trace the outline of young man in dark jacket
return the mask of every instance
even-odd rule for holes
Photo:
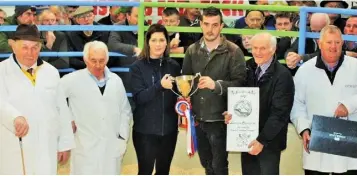
[[[279,175],[279,170],[281,151],[286,148],[287,138],[287,130],[294,98],[294,84],[293,79],[288,69],[279,63],[274,56],[276,49],[276,38],[268,33],[258,33],[251,40],[253,58],[247,61],[247,87],[259,87],[259,133],[257,139],[250,142],[249,146],[251,150],[241,154],[242,171],[243,175]],[[226,122],[230,120],[230,116],[226,116]]]
[[[191,98],[195,118],[198,123],[196,130],[198,142],[198,151],[201,163],[207,174],[211,175],[215,174],[224,175],[228,175],[228,154],[226,150],[226,127],[222,113],[227,109],[227,88],[243,86],[246,76],[246,70],[244,56],[241,50],[233,43],[224,38],[220,33],[224,25],[222,18],[222,14],[219,9],[212,7],[203,10],[203,15],[200,23],[203,33],[201,40],[193,44],[187,49],[183,64],[182,75],[195,75],[199,73],[202,75],[196,85],[199,89]]]

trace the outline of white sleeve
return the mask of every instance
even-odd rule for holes
[[[127,141],[129,137],[130,129],[130,124],[133,117],[132,110],[132,109],[129,102],[127,97],[125,88],[121,79],[119,77],[118,86],[118,95],[117,95],[119,99],[120,115],[119,119],[120,124],[119,129],[119,135]]]
[[[69,74],[64,76],[63,76],[60,81],[60,85],[63,92],[63,93],[65,100],[68,98],[70,98],[71,94],[71,85],[73,85],[71,79],[71,75],[72,73]],[[66,101],[66,104],[70,111],[68,112],[70,112],[69,116],[71,121],[74,121],[75,120],[72,112]]]
[[[295,88],[295,93],[293,107],[290,116],[291,120],[295,127],[298,133],[300,134],[303,130],[312,128],[311,127],[311,120],[309,120],[307,112],[306,99],[306,85],[305,80],[306,82],[307,77],[305,77],[303,71],[307,70],[299,69],[296,74],[294,78]]]
[[[60,134],[58,144],[58,151],[60,152],[69,150],[75,147],[74,135],[73,132],[71,123],[72,119],[71,118],[71,114],[67,105],[66,98],[63,91],[62,87],[59,84],[57,91],[57,106],[59,114],[60,128]]]
[[[14,107],[9,104],[5,102],[0,101],[0,113],[1,125],[3,125],[8,129],[13,132],[15,131],[14,126],[14,121],[16,117],[21,116],[22,116],[20,112],[17,111]]]

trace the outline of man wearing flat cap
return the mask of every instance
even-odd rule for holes
[[[3,25],[11,25],[30,24],[34,24],[36,8],[31,6],[16,6],[14,15],[8,17]],[[1,53],[8,52],[12,52],[11,44],[15,41],[13,40],[14,32],[0,32],[0,51]]]
[[[24,159],[22,165],[21,152],[18,138],[4,126],[0,125],[0,175],[17,175],[24,174],[23,169],[30,175],[55,175],[57,172],[57,162],[64,163],[68,160],[71,148],[74,148],[74,137],[71,125],[71,115],[67,106],[66,100],[60,86],[60,77],[57,69],[46,62],[38,58],[41,49],[40,34],[36,26],[32,25],[20,24],[17,28],[13,38],[14,42],[12,45],[13,54],[6,60],[0,63],[0,96],[2,100],[12,106],[21,114],[27,118],[28,124],[31,128],[26,136],[22,138],[23,157]]]
[[[342,0],[331,1],[329,0],[324,0],[320,2],[320,7],[331,8],[340,8],[347,9],[349,5],[348,4],[348,3]],[[337,26],[340,30],[340,31],[344,31],[344,28],[346,24],[346,20],[341,18],[341,14],[328,14],[330,19],[330,24],[333,25]]]
[[[109,32],[103,31],[71,31],[66,33],[67,37],[67,41],[69,46],[69,51],[71,51],[82,52],[86,43],[93,41],[101,41],[105,43],[108,43]],[[100,24],[94,21],[95,16],[93,12],[93,10],[94,10],[92,6],[80,6],[71,14],[75,23],[79,25],[98,25]],[[70,59],[70,67],[73,68],[78,69],[82,69],[86,67],[82,57],[78,57]]]

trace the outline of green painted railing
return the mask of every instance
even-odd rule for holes
[[[163,2],[142,2],[139,8],[138,33],[138,47],[143,48],[144,42],[144,34],[149,27],[144,25],[145,11],[145,7],[164,7],[187,8],[200,8],[200,9],[209,7],[213,6],[220,9],[227,9],[250,10],[255,10],[272,11],[299,12],[299,7],[286,6],[274,5],[252,5],[234,4],[198,3],[185,3]],[[262,30],[246,29],[224,28],[222,31],[223,34],[236,34],[249,35],[253,35],[257,33],[262,32]],[[200,27],[167,27],[167,30],[171,32],[187,32],[200,33],[202,32]],[[294,31],[287,31],[267,30],[263,31],[268,32],[275,36],[281,36],[298,37],[299,33]],[[171,54],[170,57],[184,57],[184,54]],[[285,60],[281,60],[280,63],[285,63]]]

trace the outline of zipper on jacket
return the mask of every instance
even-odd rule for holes
[[[162,120],[162,136],[164,136],[164,124],[165,120],[164,101],[164,90],[162,93],[162,117],[163,115]],[[162,74],[162,59],[160,59],[160,68],[159,75],[161,76],[159,76],[161,80]]]
[[[152,75],[152,84],[153,86],[155,82],[154,75]]]

